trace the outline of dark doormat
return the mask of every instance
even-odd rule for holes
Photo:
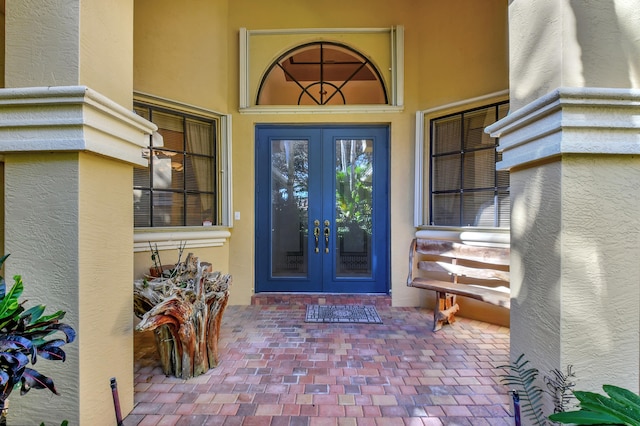
[[[382,324],[382,321],[377,312],[375,306],[371,305],[324,305],[312,304],[307,306],[305,322],[320,323],[349,323],[372,324]]]

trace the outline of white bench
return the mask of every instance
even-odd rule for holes
[[[438,330],[446,323],[455,323],[454,314],[460,310],[456,300],[457,295],[471,298],[510,309],[509,274],[510,248],[475,246],[447,241],[415,238],[411,243],[409,257],[409,273],[407,281],[408,286],[435,291],[437,298],[434,310],[434,331]]]

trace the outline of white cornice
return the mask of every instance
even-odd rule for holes
[[[99,93],[85,86],[56,86],[50,87],[12,88],[0,89],[0,152],[73,151],[87,151],[143,166],[148,163],[142,156],[142,148],[148,146],[147,136],[157,129],[155,125]]]
[[[498,165],[499,169],[508,170],[514,167],[564,154],[640,154],[640,90],[596,88],[560,88],[510,114],[505,118],[486,128],[486,132],[492,136],[500,138],[499,150],[503,152],[502,160]]]

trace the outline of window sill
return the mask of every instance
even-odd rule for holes
[[[150,250],[150,244],[159,250],[163,250],[178,249],[181,245],[186,243],[185,248],[216,247],[224,246],[231,234],[228,227],[171,227],[169,228],[138,228],[134,230],[134,252],[144,252]]]
[[[435,239],[466,243],[466,244],[477,245],[506,246],[510,246],[510,230],[507,228],[483,228],[461,227],[425,227],[417,230],[415,234],[415,238]]]
[[[329,114],[342,113],[364,113],[368,114],[377,113],[400,113],[404,111],[404,106],[382,105],[355,105],[333,106],[299,106],[255,106],[243,108],[239,110],[241,114],[321,114],[325,113]]]

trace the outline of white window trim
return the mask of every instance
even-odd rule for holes
[[[183,226],[178,228],[137,228],[134,234],[134,252],[146,252],[150,251],[150,244],[154,249],[165,250],[178,249],[182,247],[188,249],[206,247],[219,247],[224,245],[228,240],[231,234],[228,229],[221,227],[215,227],[205,230],[201,227],[195,227],[185,230]]]
[[[404,28],[401,24],[390,28],[334,28],[300,29],[249,30],[240,27],[239,35],[240,41],[239,86],[239,107],[240,113],[247,113],[258,114],[262,113],[277,114],[310,113],[316,114],[321,113],[379,113],[400,112],[404,111]],[[351,105],[329,106],[269,106],[263,105],[259,106],[253,105],[250,89],[250,40],[252,36],[291,34],[309,35],[326,34],[348,34],[350,33],[364,34],[371,33],[389,33],[391,49],[391,70],[390,105]]]
[[[168,228],[156,227],[149,227],[135,228],[134,245],[134,251],[148,251],[148,241],[154,242],[167,241],[177,244],[183,240],[187,240],[194,244],[193,240],[207,240],[213,238],[212,241],[203,242],[199,245],[188,245],[188,247],[202,247],[215,246],[220,238],[228,238],[226,228],[233,228],[232,171],[232,116],[203,108],[170,100],[141,92],[134,92],[134,101],[175,110],[177,111],[219,119],[220,127],[220,161],[218,173],[221,191],[220,198],[221,225],[213,227],[175,227]],[[145,250],[137,250],[138,239],[139,235],[144,235]],[[176,237],[179,233],[180,238]]]
[[[416,112],[415,166],[414,201],[414,226],[418,228],[426,228],[430,222],[429,218],[425,218],[424,212],[428,206],[425,202],[424,197],[424,187],[425,167],[424,160],[426,139],[425,138],[425,125],[424,127],[425,116],[433,115],[439,113],[449,110],[458,109],[466,109],[476,104],[486,103],[509,95],[509,89],[469,99],[463,100],[421,111]],[[429,170],[431,165],[427,165]]]

